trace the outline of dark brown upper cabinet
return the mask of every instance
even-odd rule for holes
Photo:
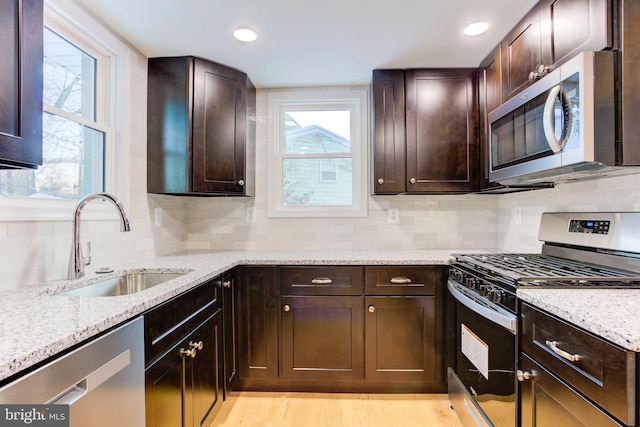
[[[406,127],[407,149],[407,193],[464,193],[478,190],[478,165],[479,161],[478,142],[477,69],[426,69],[424,70],[407,70],[406,75]]]
[[[147,155],[148,161],[147,192],[180,195],[196,194],[201,195],[251,195],[253,191],[253,169],[246,167],[255,136],[255,88],[245,73],[223,65],[190,56],[186,57],[149,58],[148,80]]]
[[[478,190],[478,119],[477,96],[477,69],[415,69],[411,70],[374,70],[372,83],[373,105],[373,194],[424,193],[463,193]]]
[[[43,49],[43,0],[3,0],[0,5],[0,169],[36,169],[43,162],[42,147]]]
[[[565,61],[581,51],[593,50],[597,51],[614,46],[612,0],[542,0],[511,30],[501,43],[502,54],[503,100],[510,98]]]

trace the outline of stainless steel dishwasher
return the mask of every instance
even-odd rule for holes
[[[76,427],[145,427],[144,364],[144,346],[143,319],[140,317],[98,338],[43,366],[19,379],[0,388],[0,404],[28,404],[69,405],[69,426]]]

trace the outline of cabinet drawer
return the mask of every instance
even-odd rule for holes
[[[522,383],[520,394],[521,406],[521,427],[546,426],[562,425],[563,427],[576,426],[586,426],[613,427],[622,425],[601,409],[596,406],[559,380],[552,374],[525,355],[522,359],[521,368],[526,371],[535,372],[535,377]]]
[[[569,384],[622,421],[630,425],[635,424],[635,372],[636,360],[634,352],[624,350],[604,340],[582,330],[562,320],[542,312],[523,303],[522,308],[522,350],[554,374]]]
[[[145,325],[145,364],[149,364],[152,360],[161,355],[177,342],[181,340],[186,334],[194,329],[215,311],[221,309],[221,283],[220,278],[215,278],[156,307],[144,315]]]
[[[438,268],[433,266],[418,267],[398,266],[382,266],[380,267],[366,267],[365,272],[365,293],[368,295],[435,295],[436,291],[437,277],[437,272]]]
[[[280,272],[280,287],[282,295],[362,295],[364,287],[364,278],[363,267],[339,266],[307,266],[303,267],[281,267]]]

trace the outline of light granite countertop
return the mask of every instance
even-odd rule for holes
[[[0,292],[2,307],[0,314],[0,382],[60,352],[141,314],[151,308],[238,265],[445,265],[453,261],[452,253],[472,252],[468,250],[366,251],[283,251],[193,252],[160,257],[119,266],[111,273],[99,275],[89,271],[84,279],[52,281],[27,285],[19,288]],[[518,297],[627,349],[640,352],[640,290],[622,290],[518,289]],[[180,277],[135,294],[115,297],[67,297],[54,294],[129,272],[144,272],[185,272]]]
[[[119,266],[111,273],[98,275],[89,271],[84,279],[52,281],[27,285],[0,293],[2,308],[0,312],[0,381],[7,378],[116,325],[120,324],[181,293],[238,265],[445,265],[453,260],[452,254],[463,250],[416,250],[412,251],[315,251],[311,252],[291,251],[250,251],[199,253],[195,252],[166,256]],[[117,276],[125,272],[144,272],[185,272],[180,277],[135,294],[115,297],[71,297],[54,295],[62,291],[78,288],[97,281]]]
[[[577,326],[624,348],[640,353],[640,289],[555,289],[532,289],[518,288],[517,293],[518,298],[559,317]]]

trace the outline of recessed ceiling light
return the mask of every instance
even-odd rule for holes
[[[256,40],[257,36],[256,32],[250,29],[246,28],[240,28],[236,30],[233,32],[235,38],[243,42],[252,42]]]
[[[479,21],[475,22],[468,25],[464,28],[464,34],[468,36],[475,36],[480,35],[484,33],[488,30],[489,26],[488,22]]]

